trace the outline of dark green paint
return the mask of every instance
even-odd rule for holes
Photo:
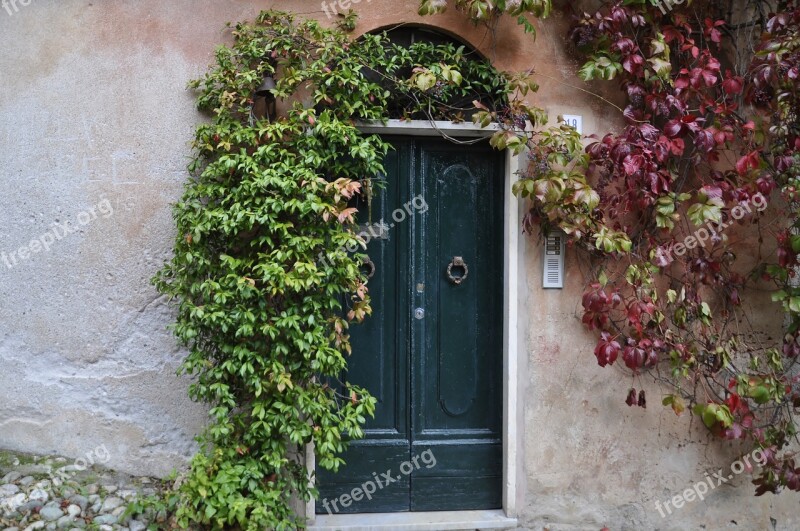
[[[385,222],[389,227],[384,238],[372,237],[367,250],[377,269],[369,283],[374,315],[363,324],[351,328],[353,350],[347,380],[366,387],[378,400],[375,419],[368,422],[365,439],[354,442],[344,457],[347,463],[337,474],[320,471],[317,511],[342,513],[482,509],[501,508],[502,476],[502,253],[503,157],[484,143],[465,147],[438,140],[391,138],[395,149],[387,156],[384,185],[376,194],[370,211],[361,204],[359,224]],[[390,470],[396,481],[348,507],[332,507],[331,501]],[[468,267],[468,276],[459,286],[448,280],[447,265],[459,255]],[[400,465],[429,450],[435,455],[436,465],[429,468],[418,458],[419,467],[408,475],[401,474]],[[405,207],[417,196],[424,197],[428,209],[425,213]],[[426,310],[423,320],[413,317],[416,307]],[[464,268],[453,267],[453,276],[463,276]]]

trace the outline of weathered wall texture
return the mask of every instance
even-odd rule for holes
[[[194,452],[193,438],[204,422],[205,410],[186,399],[186,381],[174,377],[182,354],[165,328],[172,317],[148,281],[168,255],[174,237],[169,205],[180,196],[194,126],[201,118],[184,86],[211,62],[214,46],[225,40],[224,22],[253,18],[261,8],[276,7],[326,19],[318,0],[255,1],[123,0],[34,0],[11,15],[0,9],[2,91],[0,95],[0,254],[0,360],[0,448],[79,456],[104,443],[116,467],[133,473],[164,474]],[[521,330],[519,443],[520,447],[518,507],[522,527],[532,529],[701,529],[771,529],[771,516],[779,529],[800,529],[796,494],[755,499],[745,474],[710,492],[707,502],[692,502],[664,520],[655,509],[654,500],[666,500],[706,477],[708,458],[720,454],[700,426],[687,433],[688,418],[679,419],[659,405],[659,389],[647,385],[652,405],[646,410],[627,408],[621,399],[632,380],[621,372],[598,369],[592,357],[592,338],[581,329],[578,316],[582,278],[573,255],[565,291],[542,291],[538,242],[528,237],[522,261]],[[576,84],[575,63],[563,52],[564,21],[556,19],[541,27],[535,44],[511,22],[500,27],[495,40],[454,13],[423,20],[480,47],[502,70],[536,68],[542,89],[534,101],[554,115],[567,112],[584,115],[584,132],[605,131],[620,121],[614,108],[565,83]],[[363,0],[352,5],[362,15],[357,33],[404,22],[422,22],[414,13],[415,0]],[[18,250],[33,239],[52,243],[22,259]],[[713,461],[727,472],[738,454],[734,448]],[[69,221],[76,232],[53,234],[53,224]]]

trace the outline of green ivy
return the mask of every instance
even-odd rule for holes
[[[350,352],[348,327],[370,315],[369,294],[360,267],[363,255],[342,250],[365,248],[355,228],[353,199],[370,191],[370,178],[381,174],[388,145],[378,136],[359,133],[358,121],[383,121],[392,116],[422,116],[455,119],[462,110],[453,104],[467,97],[502,103],[511,89],[489,64],[451,45],[418,44],[404,50],[384,35],[369,35],[353,43],[343,32],[279,12],[263,12],[255,22],[232,26],[233,45],[218,48],[215,63],[204,77],[190,84],[198,92],[198,107],[212,118],[197,128],[190,179],[174,212],[178,235],[172,260],[152,280],[159,290],[178,302],[174,332],[189,352],[180,371],[193,377],[190,398],[210,405],[210,423],[199,441],[202,445],[177,493],[177,521],[181,527],[224,529],[301,529],[305,524],[293,511],[293,502],[315,496],[306,465],[306,448],[313,443],[318,467],[338,470],[348,439],[362,437],[365,419],[374,413],[376,400],[364,389],[339,382]],[[273,121],[253,115],[255,91],[266,75],[278,80],[273,94],[291,108]]]
[[[552,10],[552,0],[453,0],[455,8],[463,13],[475,23],[491,24],[504,15],[515,17],[517,21],[523,28],[525,32],[535,35],[536,31],[534,26],[528,17],[541,18],[547,18]],[[443,13],[450,4],[450,0],[420,0],[418,11],[419,15],[431,15]]]

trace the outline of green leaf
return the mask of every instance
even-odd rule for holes
[[[595,78],[595,74],[596,66],[594,61],[588,61],[582,66],[578,72],[579,77],[584,81],[590,81]]]
[[[662,401],[663,406],[671,406],[673,410],[676,414],[680,416],[686,409],[684,400],[680,396],[674,395],[667,395]]]
[[[670,61],[655,57],[648,60],[653,69],[659,77],[666,78],[669,76],[672,70],[672,65]]]
[[[755,387],[750,390],[749,396],[754,399],[757,404],[765,404],[771,400],[771,395],[770,390],[766,387],[761,385]]]
[[[788,296],[787,292],[784,290],[779,290],[779,291],[772,293],[771,297],[773,302],[777,302],[784,301]]]

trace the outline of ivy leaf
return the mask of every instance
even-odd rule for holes
[[[436,82],[436,77],[433,73],[429,72],[422,72],[415,75],[413,81],[416,87],[420,90],[424,92],[429,90],[435,86]]]
[[[679,136],[682,132],[684,128],[684,123],[680,120],[670,120],[664,127],[664,132],[668,137],[673,138]]]
[[[747,174],[749,170],[754,169],[752,170],[759,168],[760,154],[758,151],[754,151],[740,158],[736,163],[736,168],[737,172],[741,175]]]
[[[773,302],[777,302],[784,301],[788,296],[787,292],[784,290],[780,290],[772,294],[771,298]]]
[[[662,401],[662,405],[666,406],[668,405],[672,407],[673,411],[679,416],[686,410],[685,403],[681,397],[676,395],[667,395]]]
[[[579,69],[578,74],[582,80],[587,82],[593,80],[595,77],[595,63],[592,61],[588,61]]]
[[[743,87],[743,81],[741,77],[737,76],[735,77],[728,77],[723,83],[723,88],[726,94],[731,95],[737,95],[742,93]]]
[[[599,194],[588,186],[579,185],[573,196],[573,202],[577,204],[584,204],[590,212],[596,209],[600,202],[600,198]]]
[[[533,35],[535,40],[536,34],[536,28],[524,15],[520,15],[517,19],[517,23],[523,27],[525,33]]]
[[[665,78],[668,77],[672,70],[672,65],[669,61],[659,58],[655,57],[648,60],[653,69],[659,77]]]
[[[710,429],[716,428],[718,425],[724,428],[728,428],[733,425],[734,419],[727,405],[723,405],[714,403],[698,404],[693,407],[693,413],[700,415],[705,426]]]
[[[769,389],[762,385],[751,388],[748,394],[758,404],[765,404],[771,400],[771,395]]]
[[[432,15],[442,13],[446,10],[447,6],[447,0],[423,0],[418,10],[418,14],[422,16]]]
[[[621,348],[619,343],[607,332],[602,332],[595,349],[595,356],[597,357],[598,363],[601,367],[605,367],[607,365],[612,365],[616,360]]]
[[[672,304],[673,302],[674,304],[677,299],[677,293],[674,289],[671,289],[667,290],[667,296],[668,302]]]
[[[641,169],[644,164],[644,158],[640,155],[630,155],[623,161],[623,166],[625,170],[626,175],[630,176],[636,173]]]

